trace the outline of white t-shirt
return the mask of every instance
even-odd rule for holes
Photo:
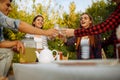
[[[80,43],[81,43],[80,47],[81,45],[81,58],[84,59],[88,59],[90,56],[90,51],[89,42],[89,38],[83,39],[85,38],[82,38]]]

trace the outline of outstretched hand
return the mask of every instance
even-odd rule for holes
[[[59,30],[53,29],[49,29],[47,30],[46,31],[46,35],[49,36],[53,37],[60,36],[70,37],[74,36],[74,29],[65,29],[61,31],[61,34]]]
[[[58,35],[58,30],[54,29],[47,29],[49,30],[45,30],[47,31],[45,32],[47,36],[51,36],[54,37]]]

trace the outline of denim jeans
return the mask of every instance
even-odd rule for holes
[[[14,52],[10,49],[4,48],[0,48],[0,76],[6,76],[10,67],[13,57]]]

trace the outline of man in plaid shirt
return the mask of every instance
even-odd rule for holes
[[[102,33],[108,31],[112,30],[113,32],[110,38],[107,40],[110,40],[105,42],[109,43],[109,42],[113,44],[114,44],[114,51],[116,54],[115,50],[116,52],[116,44],[120,43],[120,39],[117,39],[116,34],[116,28],[117,30],[119,23],[120,25],[120,0],[111,0],[115,2],[116,2],[117,6],[114,12],[110,15],[108,19],[107,19],[103,22],[90,28],[86,29],[75,29],[77,30],[71,29],[67,29],[66,31],[66,35],[70,37],[70,36],[74,36],[79,37],[89,35],[94,35]]]

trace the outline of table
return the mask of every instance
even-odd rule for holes
[[[120,80],[120,64],[115,62],[117,61],[115,60],[69,60],[67,61],[55,61],[51,63],[45,64],[37,63],[33,63],[25,64],[15,63],[13,64],[13,68],[15,75],[15,80]]]

